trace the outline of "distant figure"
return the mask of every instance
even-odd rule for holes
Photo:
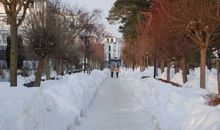
[[[110,69],[111,69],[111,78],[115,77],[114,76],[114,74],[115,66],[112,65]]]
[[[118,65],[115,69],[117,79],[119,76],[119,74],[120,70]]]

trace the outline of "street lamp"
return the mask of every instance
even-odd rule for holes
[[[89,63],[87,63],[89,58],[87,57],[89,57],[89,53],[90,39],[90,34],[86,31],[84,31],[80,36],[80,37],[84,44],[84,73],[86,73],[87,68],[87,64]]]

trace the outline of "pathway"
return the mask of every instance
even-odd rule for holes
[[[129,83],[128,81],[120,79],[118,79],[112,78],[114,79],[109,79],[104,82],[101,87],[97,94],[97,95],[93,102],[86,112],[79,125],[73,130],[160,130],[155,127],[153,120],[153,118],[149,113],[143,112],[136,98],[134,98],[133,94],[126,88]]]

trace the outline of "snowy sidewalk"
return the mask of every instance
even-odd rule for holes
[[[129,90],[127,86],[129,85],[129,81],[113,78],[115,79],[109,79],[104,82],[101,87],[97,94],[97,95],[93,102],[81,120],[80,123],[74,130],[158,130],[154,125],[153,118],[150,114],[150,113],[143,112],[143,111],[140,105],[137,100],[134,96]]]

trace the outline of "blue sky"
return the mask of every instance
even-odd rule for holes
[[[97,9],[101,9],[103,11],[102,15],[102,19],[101,22],[105,25],[107,32],[108,32],[117,37],[121,37],[121,33],[118,32],[118,25],[110,25],[106,19],[105,19],[108,15],[108,11],[110,10],[113,5],[113,2],[114,4],[115,0],[65,0],[66,2],[71,4],[73,6],[82,7],[89,10]]]

